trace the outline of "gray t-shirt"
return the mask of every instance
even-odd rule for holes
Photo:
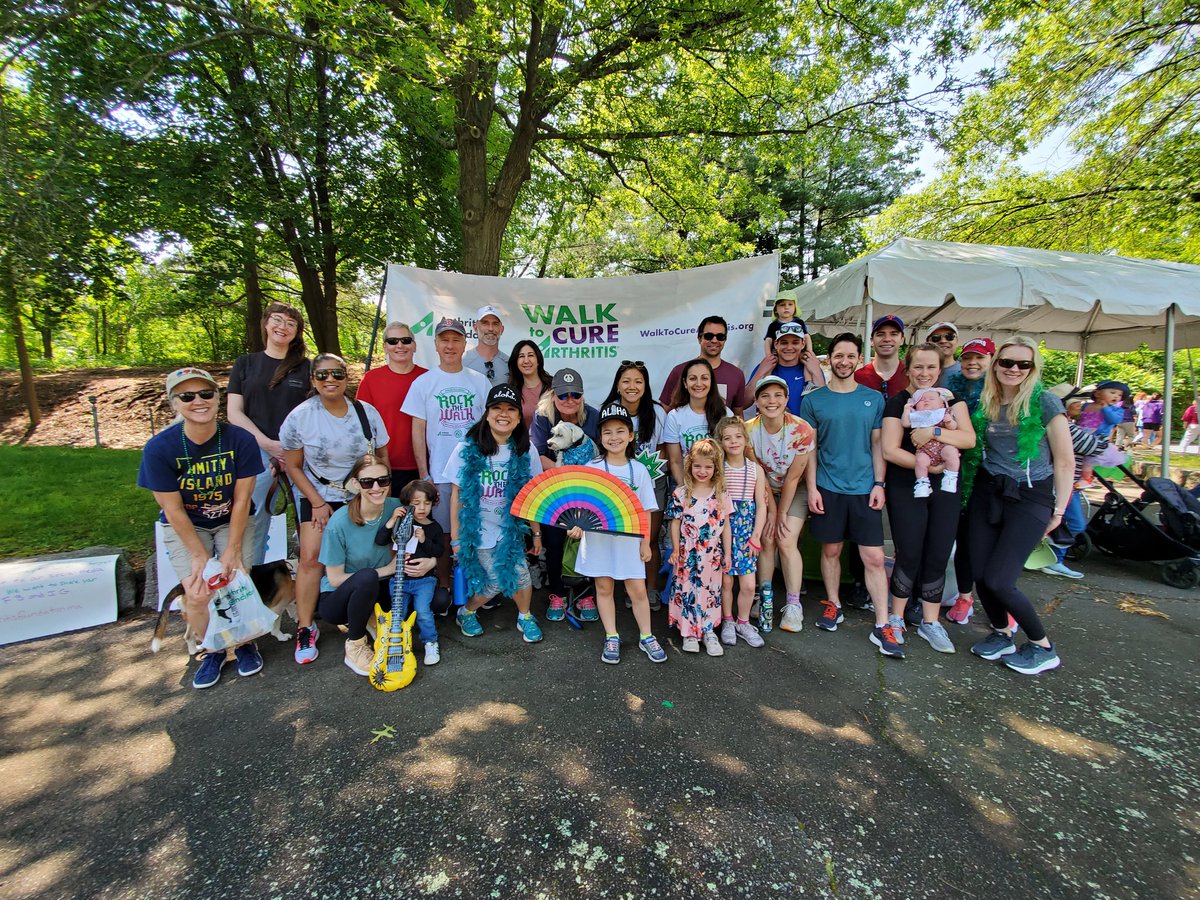
[[[474,370],[482,374],[488,379],[491,386],[507,383],[509,375],[508,367],[509,357],[505,352],[498,351],[492,362],[491,373],[489,377],[487,362],[480,355],[477,348],[473,348],[464,354],[462,361],[463,366]]]
[[[989,424],[986,432],[982,468],[994,475],[1008,475],[1020,483],[1043,480],[1053,475],[1053,463],[1048,440],[1044,435],[1041,441],[1037,457],[1028,463],[1028,476],[1024,466],[1016,463],[1019,426],[1010,425],[1007,418],[1007,405],[1001,407],[998,420]],[[1047,425],[1056,415],[1065,414],[1063,403],[1055,396],[1047,391],[1041,395],[1042,421]]]

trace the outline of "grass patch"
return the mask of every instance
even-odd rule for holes
[[[0,446],[0,509],[4,510],[5,527],[0,530],[0,558],[75,550],[97,545],[111,545],[124,548],[139,565],[153,548],[153,523],[159,511],[151,493],[135,485],[142,451],[93,448]]]

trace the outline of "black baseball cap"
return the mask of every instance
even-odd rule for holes
[[[488,393],[485,407],[489,409],[502,403],[507,403],[521,409],[521,402],[514,389],[509,384],[501,384],[493,387]]]
[[[614,402],[606,406],[601,410],[598,422],[597,428],[601,427],[606,421],[613,420],[619,420],[625,423],[632,432],[633,426],[632,418],[626,409],[622,404]]]

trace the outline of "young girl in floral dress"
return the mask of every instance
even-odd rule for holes
[[[709,437],[695,442],[687,453],[683,468],[684,483],[673,492],[668,510],[673,542],[672,562],[675,567],[675,587],[669,610],[669,624],[678,628],[682,638],[682,650],[697,654],[701,639],[709,656],[722,656],[724,651],[716,633],[721,617],[722,579],[732,552],[731,520],[733,509],[724,487],[723,454],[717,443]]]
[[[730,521],[732,541],[732,560],[727,573],[723,576],[721,643],[733,647],[739,637],[752,647],[762,647],[764,642],[757,628],[749,621],[756,585],[757,558],[762,549],[762,532],[767,512],[766,474],[753,456],[744,420],[739,417],[726,417],[718,423],[714,433],[724,453],[724,472],[726,489],[733,509]],[[734,617],[734,590],[739,588],[736,621]]]

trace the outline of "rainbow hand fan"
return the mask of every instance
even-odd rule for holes
[[[559,467],[543,473],[530,480],[517,495],[511,508],[512,514],[520,518],[566,529],[578,526],[584,530],[642,537],[649,533],[648,516],[634,492],[624,481],[609,473],[586,466],[575,465]]]

